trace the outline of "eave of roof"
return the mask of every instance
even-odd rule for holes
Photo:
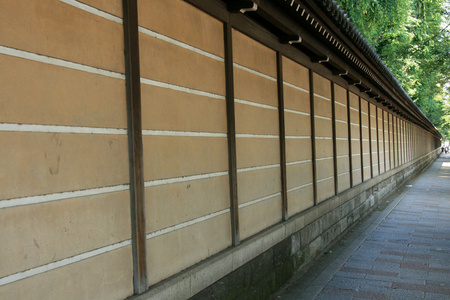
[[[314,62],[321,63],[333,71],[333,74],[341,76],[350,84],[357,86],[359,90],[400,116],[434,133],[437,137],[443,138],[431,122],[423,113],[405,91],[378,55],[372,48],[337,3],[331,0],[226,0],[229,11],[240,12],[252,18],[263,20],[274,30],[282,43],[288,43],[307,54]]]

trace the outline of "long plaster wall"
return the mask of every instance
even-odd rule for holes
[[[360,195],[382,179],[386,181],[430,158],[437,146],[435,138],[426,131],[385,110],[347,86],[313,70],[233,28],[228,33],[225,23],[182,0],[140,0],[138,4],[143,165],[144,183],[146,264],[151,297],[177,294],[181,299],[193,296],[222,277],[232,273],[284,240],[293,236],[338,206],[359,197],[362,204],[369,198]],[[76,0],[44,0],[37,2],[23,1],[1,2],[0,7],[0,212],[0,299],[122,299],[133,294],[132,213],[130,203],[129,151],[122,1]],[[310,260],[328,244],[311,238],[307,241]],[[363,205],[354,220],[344,222],[335,238],[373,205]],[[230,150],[235,154],[236,183],[230,182]],[[227,112],[228,91],[233,93],[234,120]],[[233,120],[235,148],[230,147],[229,120]],[[231,53],[226,54],[226,34],[231,34]],[[232,57],[232,75],[226,73],[226,65]],[[237,184],[237,193],[233,194],[230,184]],[[232,76],[231,86],[226,76]]]

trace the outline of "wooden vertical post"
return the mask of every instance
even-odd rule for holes
[[[335,95],[335,89],[334,82],[331,82],[331,94],[332,116],[332,130],[333,152],[333,161],[334,173],[334,177],[335,195],[339,194],[338,193],[338,184],[337,163],[337,143],[336,138],[337,140],[336,124]]]
[[[350,114],[351,116],[350,99],[350,93],[348,89],[346,90],[347,102],[347,111],[348,131],[348,139],[349,149],[348,153],[349,157],[350,179],[350,187],[353,187],[353,170],[352,151],[352,143],[351,124],[351,119]]]
[[[143,169],[143,153],[142,134],[141,111],[140,72],[139,50],[138,25],[137,0],[123,0],[123,15],[125,62],[128,127],[129,149],[130,177],[131,216],[132,234],[133,272],[134,293],[139,294],[145,292],[148,288],[146,253],[146,235],[145,212],[144,178]]]
[[[287,188],[286,161],[286,148],[285,129],[284,106],[284,99],[283,78],[283,74],[282,57],[281,53],[277,52],[277,76],[278,98],[278,108],[279,114],[280,152],[281,181],[282,207],[282,214],[283,220],[287,220],[289,216],[288,213]]]
[[[225,65],[226,83],[226,103],[227,119],[228,141],[229,173],[230,195],[231,228],[232,234],[232,245],[240,245],[239,217],[237,181],[237,169],[236,146],[235,112],[234,97],[234,86],[233,63],[232,34],[232,28],[229,22],[225,22],[224,25]]]
[[[314,205],[317,205],[318,201],[316,200],[318,199],[317,190],[316,158],[316,154],[315,131],[315,124],[314,101],[314,89],[313,72],[310,68],[309,70],[310,96],[310,110],[311,132],[311,137],[312,155],[313,181],[314,201]]]

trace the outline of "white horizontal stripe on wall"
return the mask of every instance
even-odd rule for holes
[[[315,139],[318,140],[332,140],[332,137],[324,137],[316,136]]]
[[[338,177],[341,176],[348,175],[351,173],[349,172],[344,172],[342,173],[338,173]]]
[[[203,132],[199,132],[177,131],[155,130],[142,130],[142,134],[145,136],[167,136],[188,137],[219,137],[224,138],[222,137],[227,137],[227,133],[219,133]]]
[[[217,177],[224,176],[228,175],[228,171],[223,171],[225,172],[218,172],[205,174],[201,174],[186,176],[173,178],[161,179],[146,181],[144,184],[145,187],[150,187],[163,185],[168,184],[178,183],[191,181],[205,179]]]
[[[281,196],[281,192],[279,192],[277,193],[263,197],[247,202],[239,205],[238,208],[241,208],[256,204],[272,198],[279,196]]]
[[[336,156],[337,159],[347,158],[350,156],[346,155],[342,155],[340,156]]]
[[[331,176],[329,177],[318,180],[317,179],[317,183],[323,182],[329,180],[334,179],[334,176]]]
[[[236,137],[239,138],[262,138],[273,139],[277,139],[280,137],[277,135],[271,135],[253,134],[236,134]]]
[[[164,41],[185,49],[194,52],[221,62],[224,62],[224,58],[221,57],[203,50],[182,42],[158,33],[148,29],[141,26],[139,26],[139,32],[140,32],[144,34]]]
[[[314,96],[320,98],[324,100],[330,101],[331,103],[331,99],[321,95],[314,93]]]
[[[347,105],[336,100],[335,103],[344,107],[347,107]]]
[[[348,124],[347,120],[341,120],[336,118],[335,121],[341,123]]]
[[[237,171],[238,173],[254,171],[259,170],[269,169],[272,168],[276,168],[280,167],[280,164],[275,164],[271,165],[259,166],[243,168],[237,169]]]
[[[235,103],[238,103],[252,106],[269,109],[274,110],[278,110],[278,107],[258,103],[245,100],[234,98]]]
[[[361,168],[358,168],[356,169],[351,170],[354,172],[361,171]]]
[[[311,136],[285,136],[286,139],[311,139]]]
[[[109,252],[131,245],[131,240],[126,240],[118,243],[87,252],[54,262],[24,271],[1,278],[0,279],[0,286],[1,286],[20,280],[43,273],[62,267],[96,256],[102,254]]]
[[[315,118],[318,119],[322,119],[330,121],[332,121],[332,118],[318,115],[315,115]]]
[[[324,158],[316,158],[316,161],[320,161],[331,160],[334,158],[332,157],[326,157]]]
[[[100,75],[118,79],[125,79],[125,74],[110,71],[89,66],[60,59],[38,54],[28,52],[24,51],[3,46],[0,46],[0,54],[10,55],[11,56],[48,64],[67,68],[85,72]]]
[[[298,161],[286,163],[287,166],[295,165],[300,164],[306,163],[310,163],[313,161],[311,160],[305,160],[301,161]]]
[[[291,87],[298,90],[309,94],[310,92],[310,91],[303,88],[297,86],[285,81],[283,81],[283,84],[287,86]]]
[[[302,115],[310,117],[310,113],[303,112],[289,109],[286,109],[285,107],[284,111],[287,112],[295,114]]]
[[[341,141],[348,141],[348,138],[336,138],[336,140]]]
[[[303,185],[292,188],[287,190],[288,193],[291,192],[301,189],[306,188],[304,187],[312,186],[313,184],[312,182],[304,185]]]
[[[88,127],[65,126],[53,125],[46,125],[24,124],[0,123],[0,131],[25,132],[31,132],[54,133],[64,133],[87,134],[100,134],[123,135],[127,135],[127,129],[102,128]]]
[[[207,215],[198,218],[185,222],[160,230],[150,233],[146,235],[146,239],[149,239],[173,232],[186,227],[202,222],[221,215],[230,212],[230,208],[224,210]]]
[[[122,191],[129,190],[129,184],[125,184],[123,185],[112,186],[106,187],[97,188],[82,190],[72,191],[42,195],[32,196],[27,197],[15,198],[4,200],[0,200],[0,209],[3,208],[13,207],[25,205],[42,203],[46,202],[55,201],[66,199],[97,195],[116,192]]]
[[[62,2],[80,9],[90,13],[101,17],[119,24],[123,24],[123,20],[122,19],[118,17],[93,7],[80,2],[75,0],[59,0]]]
[[[233,65],[235,67],[245,71],[256,75],[269,80],[276,82],[278,80],[275,78],[270,76],[255,70],[249,68],[241,65],[234,62]]]
[[[357,108],[351,107],[350,108],[350,109],[355,111],[359,113],[359,110]]]
[[[193,89],[176,85],[157,81],[149,79],[143,78],[141,78],[140,81],[143,84],[159,87],[178,91],[184,92],[201,96],[223,100],[225,100],[225,96],[211,93]]]

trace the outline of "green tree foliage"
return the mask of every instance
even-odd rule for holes
[[[448,141],[450,138],[450,111],[449,100],[450,92],[448,86],[450,79],[450,5],[447,0],[339,0],[340,5],[348,14],[359,30],[384,62],[417,105]]]

